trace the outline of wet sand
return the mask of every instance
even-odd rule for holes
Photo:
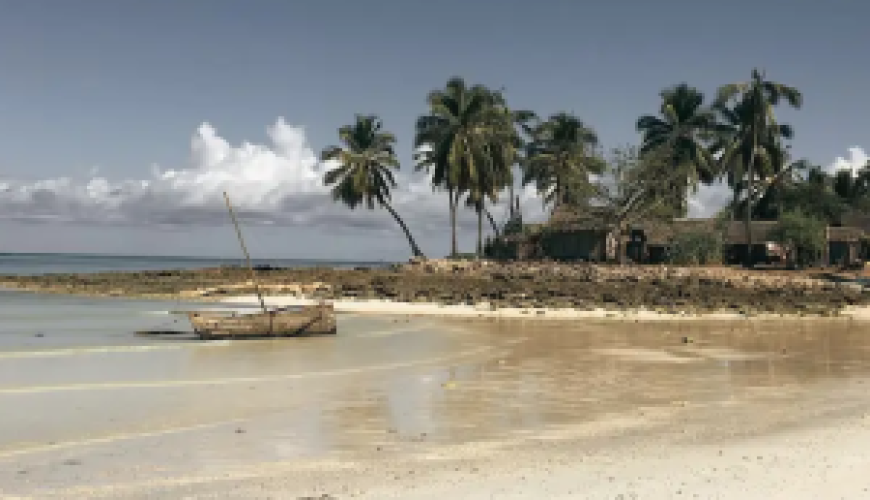
[[[168,340],[140,349],[130,345],[0,352],[0,496],[44,498],[298,498],[330,495],[334,498],[836,498],[866,498],[870,463],[870,338],[863,323],[846,321],[617,323],[601,321],[568,322],[456,320],[343,315],[337,337],[202,343]]]

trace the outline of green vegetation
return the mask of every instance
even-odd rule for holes
[[[838,223],[845,214],[870,210],[870,164],[855,176],[848,173],[828,174],[805,160],[793,160],[788,152],[795,131],[778,121],[774,110],[783,103],[799,109],[804,98],[798,89],[772,80],[759,70],[752,70],[749,80],[721,86],[712,102],[706,103],[704,93],[684,82],[663,90],[657,114],[641,116],[634,125],[640,136],[637,145],[628,145],[604,155],[595,130],[576,115],[561,111],[541,120],[535,113],[510,106],[503,92],[455,77],[427,95],[427,112],[418,119],[414,130],[415,168],[430,175],[433,189],[446,192],[451,228],[451,256],[458,256],[456,221],[461,202],[477,214],[477,256],[496,246],[500,236],[527,234],[514,190],[518,186],[534,186],[545,206],[553,210],[565,205],[581,210],[594,208],[602,225],[616,237],[619,245],[627,227],[640,220],[685,216],[689,196],[700,185],[725,180],[732,191],[732,201],[721,214],[732,220],[743,218],[751,245],[751,220],[782,218],[787,227],[799,217],[827,224]],[[325,184],[332,186],[333,198],[353,208],[360,204],[388,209],[405,233],[414,255],[423,255],[408,228],[390,204],[390,190],[396,185],[392,172],[400,167],[393,151],[395,136],[382,130],[377,116],[358,116],[355,124],[338,129],[342,146],[325,148],[321,157],[338,165],[325,175]],[[710,239],[685,237],[675,258],[708,262],[720,258],[708,251]],[[498,223],[488,208],[506,197],[510,208],[507,222]],[[484,238],[484,216],[496,238]]]
[[[594,131],[589,128],[576,116],[566,113],[558,113],[529,129],[530,140],[527,144],[524,164],[523,185],[534,184],[545,203],[554,209],[563,204],[578,205],[586,201],[594,191],[589,174],[601,175],[606,167],[603,160],[594,153],[598,143],[598,139]]]
[[[677,234],[671,241],[669,261],[677,265],[710,265],[722,263],[722,255],[723,241],[720,234],[715,232],[704,232],[696,231]]]
[[[787,171],[787,151],[783,144],[783,139],[791,139],[793,135],[790,126],[777,124],[774,109],[784,98],[792,107],[799,108],[803,101],[801,92],[795,88],[765,79],[765,75],[757,70],[753,70],[749,81],[721,86],[715,108],[726,118],[717,130],[718,149],[722,154],[721,160],[724,172],[732,172],[732,181],[746,189],[746,225],[747,245],[751,248],[753,244],[751,231],[752,209],[755,191],[766,188],[758,184],[778,177],[781,172]],[[751,252],[746,252],[747,267],[752,267]],[[733,106],[729,108],[727,104],[733,101]]]
[[[396,183],[391,169],[398,169],[400,165],[393,148],[395,136],[389,132],[383,131],[381,121],[374,116],[364,116],[358,115],[353,125],[342,126],[339,130],[339,138],[344,146],[329,146],[322,151],[321,160],[336,165],[325,174],[324,181],[326,185],[331,186],[334,200],[342,202],[352,209],[363,203],[370,209],[380,206],[388,210],[403,230],[409,242],[414,256],[423,255],[407,226],[390,204],[391,189],[395,187]]]
[[[694,88],[682,83],[661,93],[662,102],[659,117],[647,115],[638,120],[636,127],[642,134],[641,153],[646,153],[668,151],[670,170],[662,173],[669,178],[665,185],[667,191],[661,195],[671,194],[670,202],[674,205],[681,217],[687,214],[687,199],[685,194],[688,189],[696,187],[698,182],[712,183],[716,180],[718,171],[712,151],[703,139],[713,132],[715,127],[715,119],[713,111],[703,106],[704,95]]]
[[[826,244],[825,233],[826,222],[817,217],[807,215],[799,210],[784,213],[774,231],[773,237],[778,241],[786,245],[790,264],[802,267],[818,262],[824,250]]]

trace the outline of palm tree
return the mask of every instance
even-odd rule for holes
[[[527,163],[525,155],[528,151],[528,145],[531,141],[532,134],[535,128],[540,122],[536,114],[529,110],[515,110],[511,112],[512,118],[516,131],[514,138],[514,144],[516,149],[514,161],[521,173]],[[515,196],[514,167],[512,164],[508,169],[510,172],[510,181],[508,187],[508,220],[512,223],[518,222],[521,218],[519,211],[519,199]],[[522,181],[524,174],[518,178]],[[491,223],[495,223],[490,215]]]
[[[834,192],[849,203],[853,205],[870,195],[870,163],[869,163],[853,173],[851,170],[839,170],[834,174],[833,183]]]
[[[733,193],[731,207],[731,219],[736,221],[738,209],[745,209],[746,202],[742,208],[739,202],[741,193],[749,189],[746,169],[753,147],[752,141],[743,141],[744,123],[751,121],[751,107],[749,102],[740,101],[730,107],[718,101],[713,108],[717,114],[718,120],[716,126],[715,139],[710,148],[711,152],[721,155],[719,161],[720,169]],[[782,140],[793,138],[793,129],[787,124],[771,123],[767,125],[766,129],[759,134],[759,142],[755,145],[754,177],[765,180],[762,186],[753,186],[753,199],[759,199],[765,196],[765,190],[782,181],[787,175],[806,168],[803,161],[789,163],[786,149],[782,147]]]
[[[354,124],[340,127],[339,132],[340,146],[328,146],[321,152],[321,162],[335,162],[336,166],[324,174],[324,184],[332,187],[331,191],[333,199],[341,202],[353,209],[362,203],[370,209],[380,206],[386,209],[393,217],[405,233],[415,257],[424,256],[414,239],[409,229],[390,203],[392,188],[397,186],[391,169],[399,170],[400,165],[394,151],[395,136],[382,129],[382,122],[375,115],[356,115]]]
[[[513,183],[513,178],[511,167],[515,154],[510,140],[503,143],[494,140],[489,149],[492,162],[484,162],[484,168],[477,169],[477,177],[467,180],[467,196],[466,205],[474,210],[477,215],[477,257],[483,257],[483,236],[482,221],[484,214],[487,217],[495,235],[499,237],[499,229],[493,217],[486,207],[487,200],[493,203],[497,203],[499,194],[503,189]]]
[[[737,101],[735,107],[739,121],[739,128],[722,150],[722,165],[733,165],[734,156],[740,156],[745,163],[747,200],[746,207],[746,236],[747,240],[746,267],[752,267],[752,238],[751,229],[753,198],[756,173],[755,168],[758,161],[773,163],[777,160],[770,157],[771,152],[781,151],[782,130],[777,123],[773,108],[784,98],[793,108],[799,108],[802,103],[802,95],[798,89],[765,79],[765,75],[755,68],[748,81],[725,85],[720,88],[717,103],[717,108],[733,100]]]
[[[687,206],[687,191],[689,187],[696,188],[699,182],[707,184],[713,183],[717,176],[716,164],[712,154],[705,144],[714,128],[714,113],[703,105],[704,97],[701,92],[685,83],[681,83],[673,87],[663,90],[660,94],[662,100],[659,116],[646,115],[639,118],[636,125],[637,130],[643,134],[641,154],[647,154],[655,150],[666,150],[672,157],[675,178],[673,184],[679,198],[677,207],[681,213],[685,214]]]
[[[530,130],[531,140],[527,145],[525,159],[523,185],[534,184],[541,195],[545,205],[551,204],[553,210],[563,204],[576,204],[589,197],[592,187],[589,178],[590,174],[600,175],[604,171],[605,165],[603,161],[595,152],[598,142],[597,135],[576,116],[562,112],[554,115]]]
[[[456,221],[457,207],[460,196],[489,171],[499,169],[494,152],[503,153],[507,159],[506,146],[493,147],[493,142],[506,141],[506,108],[500,95],[481,85],[468,86],[462,78],[454,77],[449,80],[444,89],[431,92],[428,97],[429,113],[419,118],[416,125],[415,146],[417,150],[417,168],[428,171],[432,176],[433,187],[446,189],[448,193],[452,235],[451,255],[457,255]]]
[[[520,132],[535,116],[533,112],[522,110],[510,110],[500,90],[492,93],[492,123],[489,129],[489,139],[485,148],[486,152],[482,168],[477,169],[477,176],[468,180],[469,197],[468,205],[474,208],[478,216],[478,256],[482,255],[483,242],[482,231],[482,214],[486,215],[496,237],[500,236],[499,228],[486,205],[487,200],[494,204],[498,202],[499,193],[507,187],[509,202],[509,218],[514,218],[514,165],[520,163],[524,142]]]

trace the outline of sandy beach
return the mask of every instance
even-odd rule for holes
[[[442,304],[431,302],[405,302],[381,299],[360,299],[346,298],[328,301],[340,313],[458,318],[581,320],[585,319],[608,320],[657,321],[698,320],[705,321],[754,319],[761,320],[808,319],[829,319],[813,315],[799,316],[794,314],[758,313],[749,315],[738,312],[670,313],[651,310],[647,308],[625,309],[609,309],[603,308],[583,309],[569,308],[493,307],[485,301],[475,305]],[[268,307],[291,307],[313,305],[319,300],[295,295],[276,295],[263,298]],[[845,306],[837,315],[843,319],[870,321],[870,306]],[[219,300],[228,305],[258,306],[259,300],[256,295],[240,295]]]
[[[91,333],[89,344],[76,347],[63,332],[70,316],[58,317],[55,327],[43,320],[44,337],[14,333],[0,357],[0,498],[463,498],[864,498],[870,483],[865,474],[870,462],[870,342],[863,322],[819,319],[815,321],[664,321],[633,323],[606,321],[471,321],[439,317],[341,313],[339,336],[322,338],[217,342],[132,337],[117,321]],[[118,303],[76,299],[80,315],[94,307],[118,308]]]

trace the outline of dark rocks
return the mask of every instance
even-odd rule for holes
[[[257,273],[266,294],[290,293],[327,298],[391,299],[413,302],[431,301],[449,304],[477,304],[488,301],[492,307],[525,307],[548,308],[558,307],[623,309],[643,307],[695,313],[718,311],[772,312],[782,314],[832,314],[844,306],[870,304],[870,296],[856,286],[839,286],[795,272],[749,271],[721,267],[699,268],[677,268],[665,266],[610,266],[581,263],[494,263],[483,261],[446,261],[418,259],[411,263],[384,269],[331,269],[327,268],[277,269]],[[184,296],[197,297],[248,294],[254,291],[248,272],[245,268],[223,267],[190,271],[164,271],[18,277],[0,277],[4,285],[34,290],[97,295],[106,295],[118,290],[133,296],[167,297],[204,289],[208,294]]]

